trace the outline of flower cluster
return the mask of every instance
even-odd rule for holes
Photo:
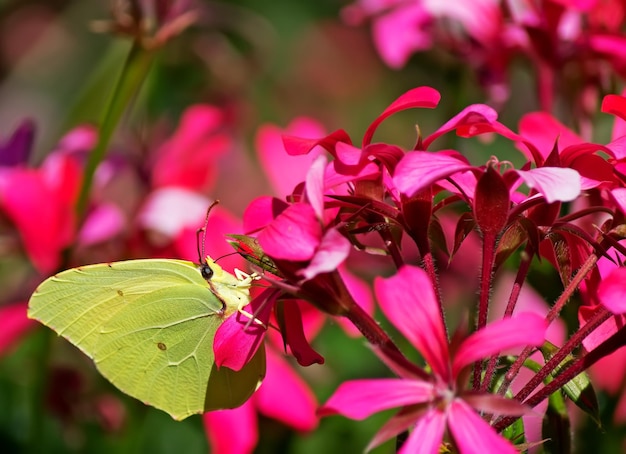
[[[485,105],[470,105],[427,137],[418,136],[414,150],[372,140],[381,121],[403,109],[436,107],[440,95],[430,87],[418,87],[397,98],[369,127],[360,146],[355,146],[343,129],[315,139],[284,135],[284,150],[293,157],[316,153],[304,179],[284,198],[260,197],[250,204],[244,216],[244,231],[255,238],[235,236],[240,253],[266,272],[272,287],[256,298],[266,323],[273,311],[285,342],[303,366],[313,362],[301,335],[292,336],[294,326],[301,326],[293,299],[304,299],[326,314],[347,318],[358,328],[382,359],[401,378],[345,382],[322,408],[322,414],[340,413],[357,420],[386,408],[402,407],[399,413],[376,435],[372,447],[408,429],[412,432],[401,452],[438,452],[446,425],[453,444],[462,452],[515,452],[512,446],[496,434],[561,387],[582,408],[592,413],[595,407],[584,402],[582,390],[591,385],[578,374],[623,344],[621,244],[624,180],[620,171],[623,135],[604,145],[587,143],[547,114],[533,113],[523,118],[517,133],[498,122],[496,111]],[[363,310],[348,289],[340,271],[353,260],[365,260],[375,249],[378,268],[385,259],[398,271],[389,278],[375,278],[377,300],[385,315],[423,356],[428,370],[408,360],[387,334]],[[445,279],[468,242],[481,270],[476,280],[477,300],[466,301],[463,319],[475,325],[471,335],[461,323],[449,340],[449,326],[444,313],[454,289]],[[508,140],[526,161],[518,168],[493,156],[485,164],[473,164],[457,149],[436,150],[436,139],[451,132],[468,139],[482,135],[498,135]],[[564,291],[551,308],[530,308],[522,295],[533,259],[548,261],[561,278]],[[580,329],[556,349],[548,349],[546,330],[577,290],[584,291]],[[512,262],[517,270],[507,300],[496,301],[491,292]],[[624,98],[614,95],[606,97],[602,109],[620,118],[624,115]],[[544,354],[530,379],[512,383],[537,350]],[[253,343],[240,330],[227,341],[244,349]],[[507,365],[499,357],[514,348],[516,355]],[[587,352],[574,362],[572,354],[583,345]],[[573,392],[571,381],[578,377],[585,385]],[[514,443],[539,442],[525,439],[523,433]],[[319,153],[322,147],[333,157],[332,161]],[[492,427],[475,412],[491,417]],[[604,279],[599,275],[598,260],[602,259]]]

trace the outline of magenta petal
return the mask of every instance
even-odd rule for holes
[[[240,312],[236,312],[225,320],[216,331],[213,346],[215,362],[218,367],[224,366],[236,371],[238,371],[251,360],[259,347],[263,349],[262,344],[266,331],[264,327],[254,322],[248,317]]]
[[[626,213],[626,188],[616,188],[609,191],[612,196],[616,204],[621,211],[622,213]]]
[[[566,202],[571,201],[577,198],[581,191],[581,179],[580,175],[576,170],[567,168],[547,167],[530,169],[529,171],[515,170],[518,174],[530,188],[534,188],[543,195],[548,203],[559,201]]]
[[[583,142],[581,138],[547,112],[533,112],[523,116],[519,125],[519,130],[520,134],[533,143],[538,149],[542,151],[544,158],[549,155],[558,139],[559,149],[567,148],[567,146],[579,144]]]
[[[362,420],[377,412],[397,407],[430,401],[433,397],[435,392],[431,384],[417,380],[397,379],[364,379],[343,382],[326,403],[320,408],[319,413],[323,416],[340,414],[352,419]]]
[[[264,252],[272,258],[296,261],[303,261],[310,260],[314,255],[321,240],[322,234],[322,228],[311,205],[298,203],[290,206],[274,219],[258,236],[258,240]]]
[[[333,271],[339,267],[347,258],[352,248],[350,241],[334,228],[327,231],[324,235],[313,258],[308,266],[297,273],[302,276],[308,281],[319,274]]]
[[[393,178],[395,187],[402,193],[410,197],[416,193],[428,187],[438,180],[442,179],[461,171],[468,170],[472,168],[466,161],[459,159],[444,152],[433,153],[431,152],[413,151],[406,154],[399,162],[395,170]]]
[[[602,102],[601,111],[607,113],[614,115],[626,121],[626,97],[613,94],[611,94],[604,97]]]
[[[469,394],[469,393],[462,396],[464,402],[468,404],[471,407],[480,412],[497,415],[522,416],[533,411],[529,406],[527,406],[516,400],[504,397],[496,394],[484,393],[477,393]]]
[[[375,290],[381,309],[387,317],[416,348],[424,357],[434,372],[440,376],[444,381],[448,381],[450,377],[448,342],[439,307],[430,279],[421,268],[405,265],[399,270],[397,274],[387,279],[377,278],[375,282]]]
[[[258,432],[256,412],[251,400],[247,400],[242,406],[235,409],[209,412],[203,414],[203,423],[205,430],[212,452],[223,454],[252,454],[257,443],[258,439]]]
[[[507,440],[501,436],[490,426],[470,407],[460,399],[455,399],[451,404],[448,413],[448,427],[459,449],[461,454],[519,454],[519,451]]]
[[[284,147],[287,153],[294,156],[306,154],[308,153],[317,146],[321,146],[332,154],[336,143],[341,142],[351,144],[350,136],[343,130],[337,130],[327,136],[320,139],[309,139],[300,137],[296,137],[288,135],[283,135],[282,138]]]
[[[423,142],[424,149],[428,149],[429,145],[436,139],[442,135],[448,132],[461,127],[467,128],[478,123],[483,123],[490,124],[497,121],[497,112],[492,108],[483,104],[474,104],[465,108],[439,128],[438,130],[426,138]]]
[[[14,168],[4,174],[0,184],[0,207],[17,228],[29,257],[38,270],[43,274],[53,273],[58,266],[61,252],[73,240],[75,225],[74,203],[80,183],[81,171],[77,163],[71,157],[61,154],[52,154],[47,157],[40,169]]]
[[[404,6],[388,10],[383,14],[377,15],[372,27],[372,35],[379,54],[385,63],[392,68],[400,69],[413,53],[432,47],[433,35],[430,31],[429,25],[433,20],[432,16],[421,3],[404,3]],[[379,2],[383,9],[386,2]],[[360,2],[364,4],[369,2]]]
[[[320,139],[311,139],[325,136],[325,130],[319,122],[305,117],[300,117],[295,119],[283,130],[274,125],[269,124],[263,125],[258,129],[255,139],[255,143],[259,160],[263,168],[264,174],[268,177],[276,195],[282,198],[293,192],[295,186],[303,181],[308,169],[315,158],[323,152],[323,148],[312,146],[310,152],[294,154],[285,149],[282,136],[284,132],[300,137],[315,141]]]
[[[0,308],[0,325],[3,327],[0,331],[0,356],[6,353],[22,339],[28,331],[38,325],[35,321],[27,317],[27,303],[22,302],[6,305]]]
[[[446,424],[446,417],[444,413],[435,409],[431,409],[422,416],[418,421],[406,442],[401,449],[398,454],[439,454]]]
[[[306,383],[294,370],[284,358],[275,353],[272,348],[267,348],[267,373],[262,385],[253,397],[258,409],[263,415],[276,419],[293,428],[300,431],[309,431],[317,427],[318,419],[316,414],[317,402],[313,393]]]
[[[302,316],[298,305],[295,300],[287,302],[283,308],[283,314],[285,321],[285,330],[283,334],[285,341],[289,346],[293,355],[301,366],[309,366],[313,364],[324,364],[324,358],[320,355],[311,347],[304,334],[303,327]]]
[[[598,298],[603,306],[604,306],[610,311],[615,314],[621,314],[626,312],[626,268],[622,267],[621,267],[615,269],[600,282],[598,289]]]
[[[453,366],[453,373],[456,377],[462,368],[472,363],[511,348],[530,345],[537,346],[544,342],[547,323],[544,318],[533,313],[525,312],[511,317],[494,322],[475,332],[462,342],[454,357]]]
[[[243,229],[246,234],[252,234],[264,228],[268,225],[281,213],[289,206],[285,201],[273,197],[265,196],[261,196],[252,201],[246,208],[243,217]]]
[[[125,226],[126,219],[123,213],[119,207],[111,203],[102,203],[89,213],[83,224],[78,236],[78,242],[82,245],[93,245],[111,239],[122,232]]]
[[[391,115],[400,111],[412,108],[434,108],[438,105],[440,98],[439,92],[433,88],[427,86],[423,86],[409,90],[398,98],[380,115],[372,123],[365,132],[362,143],[363,147],[369,144],[377,128],[381,122]]]
[[[152,171],[152,177],[153,185],[158,187],[171,186],[185,187],[191,189],[205,191],[213,185],[217,174],[216,160],[221,156],[231,150],[233,143],[232,138],[220,130],[225,120],[221,110],[212,106],[199,104],[188,107],[182,115],[179,126],[170,139],[160,146]]]
[[[324,196],[325,172],[327,165],[327,159],[325,155],[320,155],[312,163],[306,175],[305,185],[307,198],[310,204],[313,208],[319,220],[323,222],[324,216]]]

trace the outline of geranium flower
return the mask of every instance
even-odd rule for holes
[[[454,348],[448,343],[444,325],[430,279],[422,269],[407,265],[389,279],[377,278],[375,288],[381,309],[389,319],[423,356],[432,372],[418,375],[387,361],[401,378],[356,380],[343,383],[320,410],[323,415],[340,414],[353,419],[363,419],[376,412],[392,408],[402,408],[380,431],[368,447],[372,448],[406,430],[413,429],[399,453],[438,453],[446,427],[461,453],[518,453],[511,443],[500,436],[475,411],[519,416],[528,411],[516,401],[491,394],[466,391],[469,366],[475,362],[515,347],[543,344],[547,324],[536,314],[524,313],[493,323],[469,336]]]
[[[80,165],[73,157],[63,153],[58,152],[49,155],[39,168],[14,167],[0,174],[0,208],[15,225],[19,233],[25,249],[30,259],[39,272],[45,275],[54,272],[60,264],[61,251],[72,242],[76,231],[74,205],[78,192],[82,171]]]

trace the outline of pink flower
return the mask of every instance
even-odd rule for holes
[[[37,325],[35,321],[27,317],[27,303],[23,302],[18,302],[0,307],[0,324],[3,328],[0,332],[0,356],[5,354],[25,336],[25,334]]]
[[[217,172],[217,161],[233,146],[231,136],[224,131],[226,122],[223,113],[214,106],[198,104],[187,108],[183,114],[178,127],[172,137],[160,146],[157,152],[151,174],[154,187],[175,186],[194,190],[200,192],[206,192],[214,186]]]
[[[466,392],[468,368],[472,363],[514,347],[543,344],[546,327],[544,319],[534,314],[525,313],[493,323],[469,336],[451,352],[443,322],[430,280],[424,271],[416,267],[406,265],[394,276],[388,279],[376,278],[375,289],[381,308],[387,317],[419,351],[432,370],[432,374],[420,376],[389,363],[400,377],[396,379],[370,379],[350,381],[342,384],[320,411],[325,415],[338,413],[353,419],[363,419],[378,411],[400,407],[401,411],[386,424],[370,444],[371,448],[408,429],[413,429],[400,453],[438,453],[446,426],[461,453],[483,452],[488,453],[514,453],[518,452],[508,441],[501,437],[477,414],[476,410],[494,414],[522,415],[526,410],[516,401],[485,393]]]
[[[67,154],[54,153],[49,155],[39,168],[35,169],[18,167],[3,171],[0,175],[0,208],[15,225],[19,233],[26,252],[37,269],[43,274],[55,272],[60,263],[62,250],[72,243],[76,231],[74,205],[78,193],[82,171],[77,161]]]

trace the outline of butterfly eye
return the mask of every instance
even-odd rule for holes
[[[202,264],[200,269],[202,277],[207,281],[213,277],[214,272],[212,268],[207,264],[205,263],[206,264]]]

